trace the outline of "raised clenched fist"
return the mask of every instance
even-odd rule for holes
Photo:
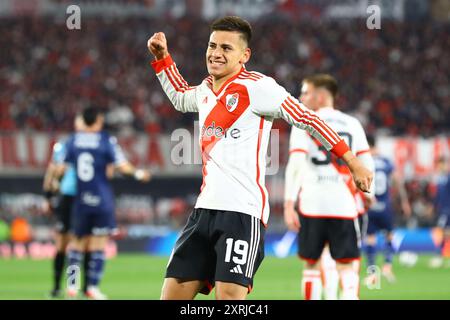
[[[163,32],[157,32],[149,39],[147,45],[150,52],[154,55],[157,60],[163,59],[169,55],[168,51],[167,42],[165,35]]]

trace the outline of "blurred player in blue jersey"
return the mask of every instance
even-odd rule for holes
[[[108,166],[113,164],[120,173],[127,175],[131,175],[141,182],[150,180],[150,174],[147,170],[137,169],[127,161],[120,147],[117,143],[116,138],[103,131],[104,116],[98,108],[90,107],[83,111],[84,130],[73,135],[69,138],[66,144],[67,149],[65,158],[65,162],[74,166],[77,178],[77,192],[74,204],[74,209],[76,213],[74,217],[74,238],[73,245],[69,253],[69,281],[74,283],[68,287],[67,293],[68,297],[76,297],[78,293],[78,286],[76,282],[82,258],[82,253],[85,247],[90,253],[88,264],[86,296],[91,299],[102,300],[107,298],[98,288],[104,267],[105,259],[104,251],[109,236],[116,226],[115,221],[114,197],[107,173]],[[61,167],[60,172],[65,168]]]
[[[433,258],[430,262],[430,267],[438,267],[442,266],[444,262],[446,242],[450,242],[450,173],[448,159],[444,157],[438,159],[437,165],[438,173],[435,181],[436,191],[434,199],[433,207],[435,215],[438,217],[437,226],[441,231],[442,235],[442,241],[439,247],[440,256]]]
[[[51,160],[47,167],[44,179],[43,188],[47,199],[46,203],[45,211],[50,212],[54,211],[57,219],[55,243],[56,245],[56,252],[53,263],[53,280],[54,278],[53,288],[49,295],[53,298],[60,297],[60,283],[65,263],[66,249],[71,237],[71,227],[72,209],[74,198],[76,194],[76,174],[73,167],[69,165],[60,182],[57,176],[57,165],[64,163],[65,154],[66,150],[65,141],[58,141],[53,147],[53,151]],[[81,115],[77,115],[74,122],[75,131],[79,131],[83,129],[83,121]]]
[[[392,270],[392,262],[394,251],[392,244],[393,216],[390,192],[392,187],[397,189],[400,197],[402,212],[408,218],[411,214],[411,209],[405,188],[399,177],[394,171],[394,165],[390,160],[380,155],[375,147],[375,140],[373,136],[368,136],[368,141],[375,163],[375,193],[376,201],[370,208],[368,212],[368,224],[366,242],[365,240],[369,270],[376,270],[372,267],[376,265],[376,236],[377,232],[382,231],[386,232],[385,253],[385,262],[383,266],[382,273],[390,283],[396,280]],[[366,278],[366,284],[370,283],[376,279],[373,273]]]

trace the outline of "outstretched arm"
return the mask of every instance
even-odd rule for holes
[[[344,160],[349,168],[351,172],[356,185],[362,192],[369,192],[373,177],[373,173],[365,167],[357,157],[352,152],[343,139],[314,112],[308,109],[294,97],[289,94],[284,88],[275,82],[272,78],[266,77],[260,81],[260,86],[259,95],[254,97],[256,104],[254,111],[261,115],[268,115],[274,117],[280,117],[287,121],[288,123],[306,131],[314,137],[318,139],[325,148]]]
[[[138,169],[127,160],[120,146],[117,141],[116,137],[110,136],[109,141],[108,158],[110,165],[114,165],[114,168],[118,170],[121,174],[129,176],[133,176],[137,180],[143,182],[148,182],[151,178],[151,174],[149,170],[143,169]],[[107,172],[108,174],[108,167]]]
[[[155,59],[151,64],[154,69],[161,84],[166,94],[174,106],[176,110],[183,112],[198,112],[198,109],[196,101],[196,87],[190,87],[179,72],[168,51],[167,41],[163,32],[157,32],[148,41],[147,45],[149,50],[153,55]]]
[[[151,178],[151,172],[145,169],[139,169],[135,168],[132,164],[126,161],[116,166],[119,172],[125,175],[132,176],[137,180],[143,182],[148,182]]]

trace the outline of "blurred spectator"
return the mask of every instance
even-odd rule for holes
[[[151,59],[146,47],[147,38],[159,29],[166,33],[171,51],[184,77],[193,85],[198,84],[206,75],[204,53],[209,33],[208,22],[188,17],[177,19],[163,16],[159,19],[131,18],[84,18],[81,31],[69,31],[63,22],[44,17],[0,18],[1,35],[0,40],[0,127],[2,131],[23,130],[70,131],[74,114],[88,104],[94,104],[109,110],[107,119],[110,129],[128,132],[169,133],[176,128],[183,127],[191,129],[195,114],[182,115],[173,110],[167,99],[161,95],[159,85],[148,63]],[[448,24],[428,21],[413,24],[383,20],[382,30],[368,30],[364,20],[317,22],[301,19],[292,19],[281,13],[271,15],[254,22],[253,58],[246,68],[262,72],[273,77],[295,95],[299,95],[299,83],[304,76],[318,72],[327,72],[335,75],[341,84],[341,96],[337,103],[343,111],[352,112],[362,120],[368,133],[372,134],[379,130],[395,135],[405,134],[426,136],[450,132],[450,63],[448,33]],[[279,125],[280,130],[289,130],[288,126]]]
[[[412,211],[412,215],[410,219],[406,223],[409,227],[413,228],[418,227],[433,227],[435,224],[435,218],[433,212],[433,201],[432,194],[430,191],[430,182],[428,181],[414,179],[406,183],[406,187],[409,198],[411,205]]]

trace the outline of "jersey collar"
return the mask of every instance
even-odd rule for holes
[[[213,85],[211,83],[211,91],[216,95],[214,96],[219,96],[223,90],[226,86],[237,78],[245,69],[245,68],[243,65],[240,70],[237,74],[230,78],[223,84],[222,85],[216,93],[213,89]]]

